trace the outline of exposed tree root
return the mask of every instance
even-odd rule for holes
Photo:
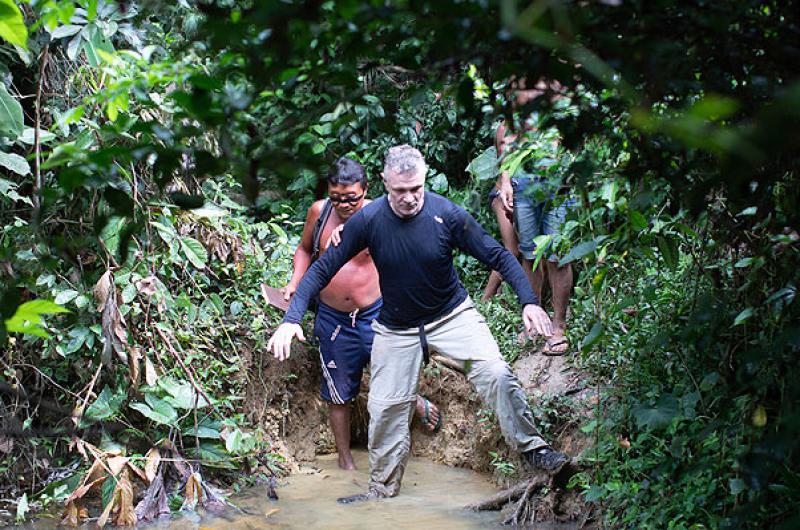
[[[591,516],[591,510],[587,510],[573,492],[564,489],[569,478],[578,470],[571,462],[560,472],[554,475],[540,473],[526,479],[484,500],[466,507],[475,511],[503,510],[503,525],[525,526],[533,523],[547,521],[561,523],[579,524],[574,528],[583,528]]]
[[[465,508],[470,510],[479,511],[499,510],[506,504],[514,501],[525,495],[530,490],[535,490],[545,485],[549,482],[546,477],[539,477],[522,481],[513,486],[494,495],[480,502],[466,506]]]

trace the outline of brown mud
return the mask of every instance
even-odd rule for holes
[[[287,471],[296,472],[319,456],[335,452],[334,439],[328,423],[326,405],[319,397],[320,373],[318,355],[312,348],[298,348],[288,362],[280,363],[269,357],[254,358],[245,404],[251,419],[263,428],[269,439],[276,440],[274,448],[285,458]],[[528,479],[518,455],[508,448],[491,413],[487,410],[463,375],[434,360],[423,370],[420,393],[435,402],[444,416],[444,425],[437,435],[429,434],[416,419],[412,434],[413,456],[424,457],[436,462],[492,475],[493,481],[501,488],[508,488]],[[592,442],[579,428],[591,414],[592,389],[587,388],[583,377],[569,366],[568,357],[547,357],[531,349],[513,365],[514,371],[535,403],[543,404],[547,429],[543,434],[555,448],[577,458]],[[566,489],[564,484],[546,484],[547,488],[531,488],[528,499],[531,508],[525,515],[540,528],[584,528],[589,517],[578,488]],[[365,374],[361,394],[353,405],[353,444],[362,447],[366,446],[366,392],[369,374]],[[512,502],[507,505],[497,520],[507,520],[522,502]]]

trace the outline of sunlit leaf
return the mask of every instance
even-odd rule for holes
[[[0,0],[0,37],[10,43],[27,50],[28,29],[25,25],[22,13],[13,0]]]

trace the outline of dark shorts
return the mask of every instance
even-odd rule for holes
[[[364,367],[369,363],[374,334],[370,324],[378,317],[383,299],[378,299],[375,303],[368,307],[349,313],[337,310],[320,302],[314,326],[314,334],[319,342],[320,359],[322,372],[321,397],[327,401],[337,404],[344,404],[358,395]]]

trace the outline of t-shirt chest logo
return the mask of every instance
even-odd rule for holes
[[[444,222],[442,218],[443,217],[437,216],[439,215],[434,215],[433,217],[435,221],[441,224],[445,223]]]

